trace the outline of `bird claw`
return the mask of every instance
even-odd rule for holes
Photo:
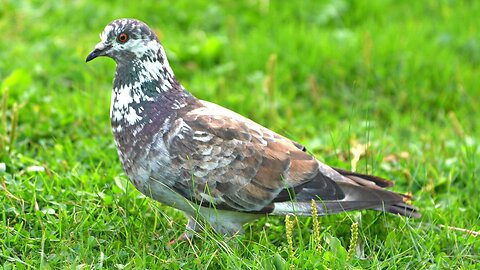
[[[172,246],[170,245],[176,244],[182,242],[186,240],[190,240],[192,237],[191,235],[186,232],[183,233],[183,234],[176,239],[173,239],[167,243],[167,246]]]

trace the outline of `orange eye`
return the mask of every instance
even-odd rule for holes
[[[119,42],[124,43],[127,41],[128,41],[129,38],[127,34],[126,33],[123,33],[119,34],[117,38]]]

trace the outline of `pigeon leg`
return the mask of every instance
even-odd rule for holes
[[[188,223],[187,223],[185,232],[182,234],[176,239],[172,239],[167,245],[168,246],[170,246],[174,244],[182,242],[186,240],[191,240],[194,236],[195,232],[198,232],[200,227],[198,223],[193,217],[189,216],[188,217]]]

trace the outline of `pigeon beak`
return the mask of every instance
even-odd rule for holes
[[[97,44],[92,52],[87,56],[86,61],[87,62],[88,62],[100,56],[105,56],[107,51],[112,47],[110,46],[106,46],[101,42]]]

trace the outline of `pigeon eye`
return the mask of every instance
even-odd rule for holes
[[[123,33],[119,34],[117,38],[119,42],[124,43],[127,41],[128,41],[129,38],[127,34],[126,33]]]

